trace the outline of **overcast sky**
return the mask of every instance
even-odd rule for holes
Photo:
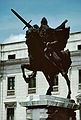
[[[31,25],[36,24],[40,25],[40,20],[41,22],[42,17],[46,17],[48,20],[49,26],[53,27],[54,28],[61,24],[66,18],[68,21],[67,26],[70,26],[71,30],[71,32],[77,32],[81,31],[81,0],[0,0],[0,43],[2,43],[4,41],[9,40],[7,39],[16,36],[22,36],[22,34],[25,34],[26,29],[23,31],[24,24],[19,20],[17,18],[11,11],[11,7],[12,8],[18,12],[26,21],[28,21],[32,20]]]

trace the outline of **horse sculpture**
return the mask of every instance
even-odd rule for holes
[[[28,47],[29,59],[29,63],[25,64],[22,64],[21,67],[23,75],[24,80],[28,83],[31,78],[36,76],[37,71],[42,71],[44,74],[49,84],[49,87],[46,94],[49,95],[51,95],[51,91],[53,90],[53,82],[55,77],[56,79],[56,74],[57,76],[60,72],[65,79],[67,83],[68,89],[68,93],[67,98],[70,98],[71,96],[70,81],[67,74],[68,72],[69,66],[70,68],[71,62],[70,54],[69,50],[64,51],[64,49],[67,43],[67,39],[69,38],[69,34],[70,28],[65,28],[65,23],[68,21],[66,20],[59,26],[55,29],[48,27],[46,18],[44,17],[41,22],[41,24],[44,26],[38,27],[37,25],[33,26],[30,25],[31,20],[27,23],[15,10],[11,9],[11,10],[25,25],[24,30],[27,26],[28,27],[28,31],[26,33],[26,43]],[[24,69],[28,69],[33,71],[33,73],[27,77],[26,77]]]
[[[26,36],[26,43],[28,47],[29,59],[29,63],[23,64],[21,66],[24,80],[28,83],[31,78],[32,77],[36,77],[36,72],[38,71],[42,71],[45,76],[47,81],[48,81],[49,85],[49,87],[47,91],[46,95],[51,95],[51,93],[53,89],[53,82],[56,77],[60,72],[65,79],[67,83],[68,89],[68,93],[67,98],[70,98],[71,96],[70,81],[67,74],[68,72],[69,66],[70,68],[71,62],[70,54],[69,50],[64,51],[65,45],[66,47],[67,40],[69,37],[69,32],[70,28],[64,28],[60,29],[60,28],[55,29],[49,28],[44,31],[44,35],[42,37],[40,33],[41,33],[42,27],[38,28],[33,28],[32,26],[32,29],[27,31]],[[29,77],[26,77],[24,69],[28,69],[33,71],[32,75],[29,75]],[[56,54],[57,58],[56,60],[55,56]],[[59,55],[60,61],[58,58]],[[50,45],[50,47],[48,46]],[[58,57],[57,55],[58,53]],[[63,68],[63,72],[62,71]],[[64,72],[64,74],[62,73]],[[56,42],[57,41],[59,42]],[[49,45],[48,44],[49,42]],[[58,51],[55,51],[56,50]]]

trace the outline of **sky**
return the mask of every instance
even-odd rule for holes
[[[76,32],[80,32],[81,30],[81,0],[0,0],[0,43],[3,43],[5,41],[10,41],[10,43],[13,39],[18,40],[18,38],[22,40],[23,37],[25,40],[25,33],[27,29],[23,30],[24,25],[11,11],[12,8],[17,12],[28,22],[31,20],[32,20],[31,25],[38,24],[40,27],[40,22],[42,18],[42,17],[46,17],[48,21],[49,26],[53,28],[57,27],[58,26],[66,19],[68,20],[68,24],[67,22],[66,26],[70,26],[70,31],[71,33]]]

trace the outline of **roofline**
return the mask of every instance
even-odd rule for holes
[[[81,31],[77,32],[74,32],[70,33],[70,35],[79,34],[81,33]]]
[[[5,43],[1,43],[0,45],[8,45],[12,44],[21,43],[25,42],[25,40],[23,41],[13,42]]]

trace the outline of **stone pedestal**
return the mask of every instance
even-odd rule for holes
[[[26,107],[27,117],[26,115],[27,119],[28,120],[76,120],[76,115],[75,111],[79,109],[79,104],[78,106],[75,102],[68,99],[57,97],[46,95],[31,95],[33,96],[28,96],[26,100],[25,101],[20,103],[23,107]]]

